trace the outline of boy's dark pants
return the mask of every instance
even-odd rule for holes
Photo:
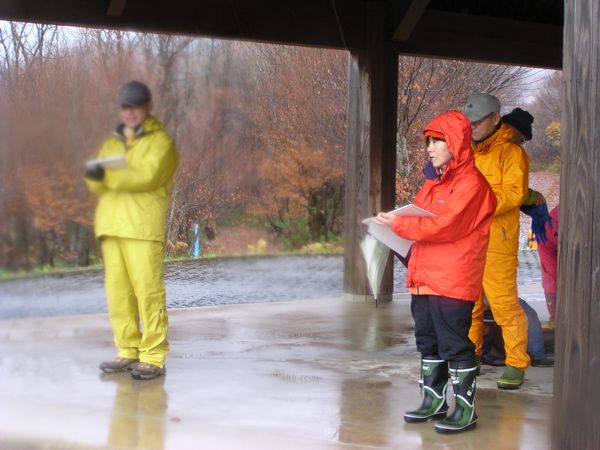
[[[471,316],[474,302],[455,299],[443,296],[429,295],[411,295],[411,310],[415,325],[415,334],[417,349],[425,359],[438,357],[447,361],[463,362],[462,367],[468,367],[475,366],[475,346],[469,339],[468,335],[471,324]]]

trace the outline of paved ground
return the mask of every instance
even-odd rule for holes
[[[342,449],[387,448],[404,449],[549,449],[552,378],[552,369],[530,368],[522,392],[499,392],[494,386],[495,372],[485,367],[478,388],[478,428],[455,436],[437,435],[431,423],[408,425],[402,421],[403,411],[418,404],[418,356],[415,351],[408,301],[399,299],[376,309],[373,304],[349,303],[338,297],[318,300],[181,309],[171,313],[171,353],[166,377],[148,382],[135,382],[126,374],[99,376],[97,362],[113,356],[110,330],[105,314],[3,321],[0,333],[0,449],[24,449]],[[539,289],[529,285],[530,296],[539,296]]]

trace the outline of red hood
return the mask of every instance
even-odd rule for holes
[[[474,164],[474,156],[471,147],[471,141],[472,131],[470,122],[466,116],[462,113],[457,111],[451,111],[442,114],[433,119],[426,127],[424,131],[434,131],[443,134],[450,150],[455,158],[447,165],[448,169],[453,169],[468,164]]]

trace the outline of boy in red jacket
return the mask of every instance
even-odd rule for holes
[[[476,379],[475,347],[468,337],[473,306],[480,294],[491,222],[496,205],[496,199],[488,183],[475,166],[471,143],[471,124],[463,113],[451,111],[438,116],[428,124],[424,131],[430,162],[429,170],[425,171],[427,179],[412,203],[433,213],[432,217],[402,217],[382,212],[374,219],[377,223],[390,226],[394,232],[404,238],[416,241],[411,250],[406,284],[412,294],[411,309],[414,320],[417,348],[422,356],[422,404],[418,409],[406,412],[404,419],[408,422],[419,422],[434,418],[444,418],[434,426],[437,432],[455,432],[465,430],[475,425],[477,420],[474,406]],[[452,379],[456,408],[449,414],[446,397],[448,374]]]

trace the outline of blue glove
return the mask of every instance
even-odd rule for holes
[[[547,205],[548,204],[544,203],[540,205],[521,205],[520,210],[532,218],[532,232],[534,233],[537,243],[544,243],[547,241],[546,230],[546,222],[552,229],[552,220],[548,212]]]

